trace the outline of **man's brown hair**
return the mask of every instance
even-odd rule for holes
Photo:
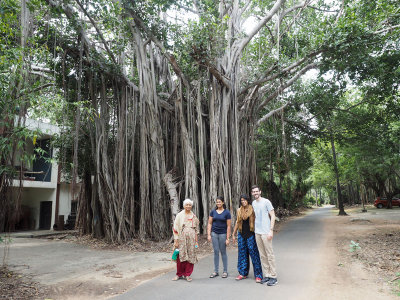
[[[260,191],[261,191],[260,187],[258,185],[254,185],[251,187],[251,191],[256,188]]]

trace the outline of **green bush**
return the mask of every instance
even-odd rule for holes
[[[307,196],[303,198],[303,205],[306,207],[310,207],[315,204],[316,201],[314,197],[313,196],[307,197]]]

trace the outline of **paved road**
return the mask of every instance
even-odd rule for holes
[[[36,237],[46,235],[46,232],[34,232],[26,233],[22,232],[12,234],[12,240],[7,261],[8,266],[13,270],[33,278],[36,281],[44,285],[62,285],[68,282],[75,282],[76,286],[80,286],[84,283],[94,283],[101,282],[106,290],[111,286],[115,290],[116,286],[120,280],[136,280],[135,276],[158,269],[164,270],[171,268],[170,254],[163,253],[134,252],[114,250],[93,249],[87,246],[75,243],[48,239],[26,238],[31,236]],[[0,244],[0,262],[2,261],[4,253],[4,245]]]
[[[236,266],[237,258],[237,251],[231,251],[227,254],[229,259],[228,266],[229,277],[225,279],[219,277],[212,279],[208,278],[213,268],[213,259],[212,255],[203,259],[196,265],[192,275],[193,281],[189,282],[182,280],[176,282],[170,281],[176,272],[170,272],[162,276],[149,281],[125,293],[114,298],[115,300],[152,299],[174,300],[181,299],[236,299],[245,300],[269,298],[275,300],[286,299],[284,300],[307,298],[307,289],[311,287],[317,275],[318,256],[322,254],[320,250],[324,241],[324,233],[323,218],[330,216],[330,208],[319,208],[304,217],[289,222],[274,238],[274,248],[276,259],[279,284],[273,287],[255,283],[252,270],[250,270],[250,278],[238,282],[234,279],[237,274]]]

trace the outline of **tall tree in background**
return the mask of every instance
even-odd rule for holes
[[[41,81],[42,73],[36,69],[32,58],[40,53],[45,53],[46,50],[36,45],[32,39],[31,15],[28,1],[1,1],[0,6],[0,110],[0,231],[6,231],[13,230],[19,219],[23,172],[24,168],[33,161],[34,157],[25,151],[28,142],[41,133],[28,131],[25,127],[25,116],[31,105],[31,101],[42,91],[54,85],[50,82]],[[20,179],[18,185],[12,183],[14,179]]]
[[[399,192],[398,187],[399,174],[395,171],[397,167],[398,157],[397,149],[399,144],[395,137],[398,135],[396,114],[398,114],[400,82],[399,62],[400,56],[399,1],[368,2],[356,2],[348,7],[346,17],[339,21],[340,25],[335,28],[334,47],[329,51],[324,52],[324,58],[323,69],[334,71],[340,81],[352,82],[359,90],[362,96],[354,101],[349,101],[351,104],[344,108],[340,122],[345,125],[349,133],[348,137],[355,147],[351,148],[359,160],[358,167],[364,178],[364,184],[375,190],[376,194],[380,196],[385,193],[389,200],[388,208],[391,208],[391,198]],[[364,150],[360,153],[355,149]]]
[[[107,239],[119,242],[137,234],[142,237],[165,237],[168,233],[169,223],[178,205],[177,200],[186,197],[194,199],[196,211],[205,223],[212,204],[217,195],[224,195],[231,208],[237,205],[239,195],[257,180],[254,151],[250,146],[256,127],[275,113],[282,110],[285,104],[277,102],[278,107],[270,109],[267,105],[309,69],[316,66],[313,61],[319,52],[319,44],[296,23],[301,19],[317,30],[317,18],[328,20],[328,16],[306,3],[293,3],[286,5],[284,1],[271,1],[260,6],[235,1],[230,4],[220,3],[198,2],[192,7],[184,8],[185,3],[181,3],[173,9],[194,11],[198,17],[190,22],[186,28],[175,26],[162,17],[162,12],[178,2],[123,1],[104,7],[79,2],[67,4],[49,0],[47,4],[57,9],[54,13],[60,18],[65,18],[71,24],[62,29],[49,23],[58,47],[65,50],[62,62],[67,69],[60,74],[67,89],[67,101],[77,103],[77,108],[85,111],[75,115],[75,124],[81,123],[89,132],[94,170],[85,170],[95,176],[94,185],[89,179],[81,186],[86,188],[80,194],[79,224],[87,229],[86,223],[100,219]],[[252,30],[246,34],[242,23],[252,15],[260,19]],[[168,191],[180,197],[172,197],[171,207],[166,200],[167,196],[163,181],[169,186]],[[72,42],[61,32],[78,33],[77,42]],[[302,48],[290,34],[295,31],[301,32]],[[168,173],[183,181],[182,189],[173,179]],[[78,151],[79,139],[75,137],[74,153]],[[76,169],[81,162],[78,156],[73,162]],[[65,78],[73,69],[76,78]],[[249,47],[257,56],[244,53]],[[149,223],[148,219],[158,219],[156,225]],[[93,207],[100,207],[95,214]],[[75,129],[75,136],[81,132]]]
[[[335,56],[337,52],[353,49],[349,38],[345,33],[348,22],[355,31],[358,26],[352,23],[352,10],[359,11],[358,7],[319,3],[280,0],[257,3],[249,1],[218,2],[202,1],[67,1],[47,0],[28,3],[32,14],[28,18],[34,32],[35,46],[48,48],[46,59],[39,60],[40,54],[33,56],[31,63],[39,61],[40,74],[51,69],[50,83],[54,78],[58,88],[54,93],[62,92],[64,114],[57,119],[65,130],[60,138],[60,152],[63,167],[70,170],[73,197],[78,200],[78,227],[84,232],[115,242],[122,242],[133,237],[162,239],[169,236],[171,223],[183,198],[192,198],[195,204],[194,210],[203,221],[204,229],[209,211],[217,195],[223,195],[231,210],[238,205],[239,195],[257,181],[256,148],[258,148],[257,131],[272,117],[279,121],[282,150],[290,154],[292,145],[301,148],[301,143],[292,142],[296,137],[286,125],[284,114],[295,102],[287,96],[294,92],[294,84],[304,73]],[[283,164],[280,157],[275,164],[280,167],[281,187],[289,190],[288,202],[292,198],[291,175],[300,184],[303,180]],[[182,20],[178,23],[168,15],[176,13]],[[12,5],[18,7],[18,2],[9,0]],[[192,15],[181,18],[189,10]],[[373,15],[360,20],[368,21]]]

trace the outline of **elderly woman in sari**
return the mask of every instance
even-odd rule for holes
[[[188,282],[192,281],[191,275],[193,271],[194,265],[198,261],[195,249],[198,247],[199,221],[195,214],[192,211],[193,201],[187,198],[183,203],[184,209],[179,213],[177,215],[175,219],[173,228],[174,240],[174,248],[179,250],[179,254],[176,261],[177,263],[177,269],[176,276],[171,280],[175,281],[185,278]]]

